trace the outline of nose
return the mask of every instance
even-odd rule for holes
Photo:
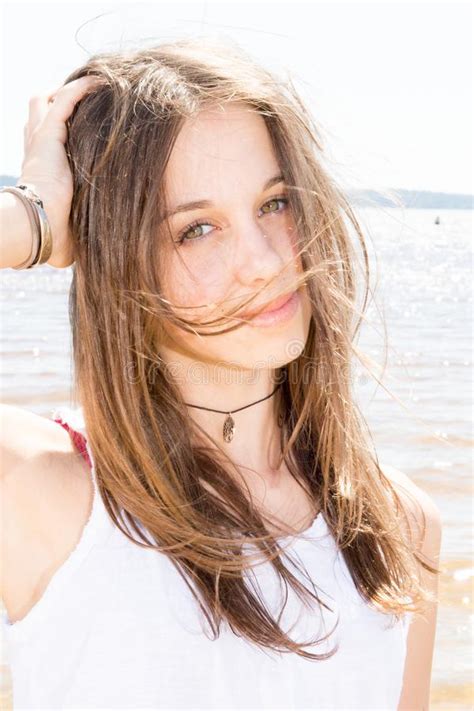
[[[281,271],[287,261],[291,256],[291,249],[288,245],[289,239],[281,225],[277,228],[265,227],[257,221],[252,219],[243,220],[236,226],[238,237],[236,241],[236,250],[234,268],[234,278],[241,284],[248,287],[257,286],[270,279]]]

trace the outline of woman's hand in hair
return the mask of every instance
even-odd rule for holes
[[[85,76],[67,83],[51,94],[47,95],[36,95],[30,98],[28,120],[24,128],[24,153],[19,184],[25,183],[32,187],[41,199],[51,228],[53,246],[51,255],[47,263],[52,266],[62,268],[69,266],[73,263],[73,247],[69,224],[69,218],[73,193],[73,180],[65,148],[67,133],[66,121],[71,115],[78,101],[96,86],[98,78],[94,76]]]

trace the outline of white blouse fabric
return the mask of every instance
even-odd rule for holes
[[[226,622],[221,628],[220,636],[214,641],[197,603],[181,576],[165,554],[133,544],[111,521],[97,488],[94,461],[88,445],[94,491],[92,511],[76,547],[51,579],[44,594],[24,618],[12,624],[5,615],[3,623],[8,658],[12,675],[14,709],[261,709],[367,710],[396,711],[401,692],[410,614],[394,625],[392,616],[378,612],[358,595],[347,567],[321,513],[301,536],[279,540],[292,543],[287,552],[301,561],[317,587],[317,593],[332,610],[305,607],[290,587],[281,622],[293,640],[302,641],[329,633],[339,618],[338,626],[326,642],[306,649],[316,653],[327,652],[339,643],[337,654],[324,661],[310,661],[292,653],[276,653],[235,635]],[[277,613],[284,603],[284,587],[277,586],[277,576],[270,564],[262,563],[253,568],[253,584],[257,583],[271,609]],[[86,437],[81,408],[60,407],[51,414]],[[296,569],[289,568],[308,586]]]

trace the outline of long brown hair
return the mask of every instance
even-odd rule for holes
[[[179,40],[151,47],[94,55],[65,81],[95,73],[104,81],[77,105],[68,122],[67,151],[75,183],[70,225],[76,251],[69,305],[73,344],[75,398],[81,403],[100,491],[109,514],[123,533],[138,545],[156,548],[169,556],[194,595],[216,638],[224,620],[236,634],[274,651],[291,651],[315,661],[334,654],[312,654],[303,648],[320,640],[297,644],[281,628],[258,594],[253,594],[244,580],[244,572],[256,559],[243,550],[249,541],[302,600],[325,604],[299,580],[287,569],[281,540],[271,535],[232,463],[217,442],[208,447],[191,419],[181,394],[157,355],[168,322],[197,333],[196,327],[216,326],[220,319],[205,324],[181,319],[163,296],[160,278],[165,268],[159,248],[166,236],[163,179],[170,153],[184,121],[206,107],[241,101],[263,116],[288,190],[302,267],[296,286],[306,285],[312,306],[310,330],[302,353],[274,372],[275,381],[283,383],[274,402],[281,419],[281,455],[295,479],[304,487],[329,526],[360,594],[382,612],[400,616],[431,597],[418,580],[418,563],[431,572],[438,572],[419,557],[405,507],[380,467],[354,399],[351,361],[356,351],[354,343],[370,294],[368,257],[361,228],[345,194],[323,168],[323,146],[313,119],[290,80],[280,80],[236,45],[202,38]]]

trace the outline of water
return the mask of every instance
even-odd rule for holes
[[[382,306],[388,333],[387,365],[382,383],[389,392],[360,377],[357,391],[364,414],[373,434],[380,460],[399,468],[432,497],[442,512],[443,532],[440,565],[440,601],[432,677],[432,708],[473,708],[472,685],[473,562],[472,435],[472,211],[450,211],[383,209],[371,209],[358,211],[378,257],[377,271],[379,279],[375,300]],[[382,317],[371,306],[369,313],[372,326],[365,327],[360,342],[361,348],[379,363],[383,363]],[[441,224],[434,224],[437,214]]]
[[[369,238],[371,256],[378,255],[376,302],[382,309],[388,333],[388,359],[381,387],[368,378],[364,369],[358,369],[357,396],[374,437],[380,460],[405,472],[434,499],[442,512],[443,534],[441,557],[440,600],[432,679],[431,709],[472,709],[472,624],[473,620],[472,501],[472,430],[471,417],[472,367],[471,212],[460,210],[445,211],[366,208],[356,211]],[[18,404],[46,416],[54,406],[71,403],[71,339],[66,305],[72,269],[59,270],[46,266],[30,271],[4,270],[0,292],[2,384],[2,402]],[[377,363],[383,363],[383,322],[372,304],[358,345]],[[441,224],[434,225],[437,213]]]

